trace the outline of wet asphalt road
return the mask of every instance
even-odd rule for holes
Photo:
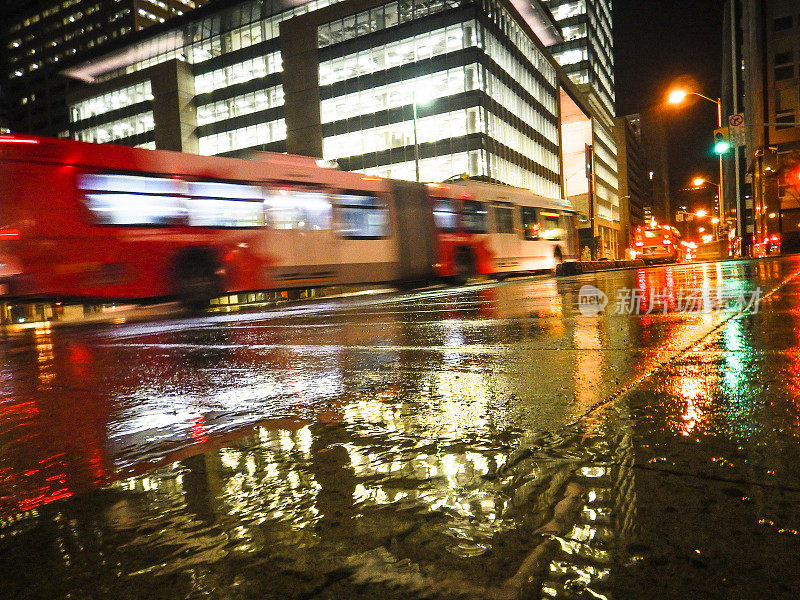
[[[625,598],[797,598],[800,594],[800,282],[800,259],[786,258],[615,271],[560,279],[542,277],[454,289],[324,301],[270,311],[133,323],[40,328],[7,335],[0,346],[0,598],[44,599]],[[589,283],[607,295],[608,305],[596,317],[581,314],[580,289]]]

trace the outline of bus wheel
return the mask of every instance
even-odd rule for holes
[[[554,270],[557,269],[558,265],[562,263],[563,261],[563,256],[562,251],[560,246],[556,246],[555,250],[554,251]]]
[[[452,280],[457,284],[465,284],[469,278],[474,275],[476,270],[474,253],[470,247],[462,246],[456,250],[455,257],[455,273]]]
[[[199,310],[207,307],[210,300],[220,295],[222,291],[220,282],[216,267],[216,262],[209,252],[201,250],[196,250],[185,254],[177,261],[175,272],[175,293],[180,303],[185,307],[191,310]]]

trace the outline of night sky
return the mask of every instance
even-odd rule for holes
[[[719,0],[671,0],[667,2],[651,0],[613,0],[616,67],[616,95],[618,116],[653,108],[666,114],[669,131],[671,189],[685,188],[696,173],[717,181],[717,157],[711,154],[711,136],[717,122],[716,104],[699,99],[690,99],[679,107],[664,104],[673,81],[694,81],[694,91],[716,99],[720,93],[722,41],[723,2]]]

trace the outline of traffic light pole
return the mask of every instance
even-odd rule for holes
[[[719,227],[723,226],[725,222],[724,215],[724,191],[723,168],[723,154],[719,154],[718,158],[719,164],[719,182],[720,182],[718,198],[718,209]],[[722,116],[721,97],[715,102],[717,103],[718,123],[718,127],[722,128]]]

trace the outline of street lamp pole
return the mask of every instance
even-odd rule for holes
[[[688,95],[693,95],[713,103],[717,105],[717,127],[722,127],[722,113],[721,98],[714,99],[696,92],[688,92],[681,90],[677,90],[670,94],[669,101],[672,103],[679,103]],[[724,174],[723,169],[723,159],[722,154],[718,154],[719,172],[719,177],[718,216],[722,224],[724,216],[724,191],[723,178]]]
[[[414,138],[414,155],[415,163],[416,181],[420,182],[420,167],[419,148],[417,126],[417,117],[418,119],[417,107],[416,90],[412,89],[413,132]]]

